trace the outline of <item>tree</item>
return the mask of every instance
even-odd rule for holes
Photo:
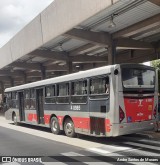
[[[159,69],[160,69],[160,60],[155,60],[151,62],[151,65],[156,68]]]
[[[160,94],[160,60],[155,60],[151,62],[151,65],[157,69],[158,69],[158,89]]]

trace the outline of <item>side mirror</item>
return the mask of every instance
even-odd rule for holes
[[[119,72],[118,69],[115,69],[114,71],[114,75],[118,75]]]

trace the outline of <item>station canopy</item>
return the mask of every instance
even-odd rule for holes
[[[79,1],[71,0],[68,1],[64,0],[56,0],[19,32],[5,45],[0,50],[1,61],[0,62],[0,80],[4,86],[3,88],[22,84],[52,77],[63,75],[74,72],[117,63],[140,63],[157,59],[160,57],[160,0],[104,0],[77,0]]]

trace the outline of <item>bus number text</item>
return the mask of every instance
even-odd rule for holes
[[[71,105],[71,110],[80,111],[80,105]]]

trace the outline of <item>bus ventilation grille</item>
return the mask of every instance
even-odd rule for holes
[[[96,135],[105,135],[105,119],[104,118],[90,117],[90,124],[91,130],[91,134]]]

